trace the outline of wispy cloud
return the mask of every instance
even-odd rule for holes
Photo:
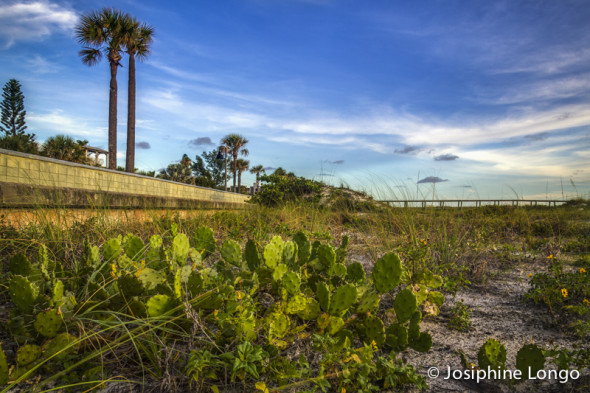
[[[415,146],[406,146],[402,148],[398,148],[393,151],[397,154],[407,155],[405,154],[414,154],[420,151],[421,149]]]
[[[210,137],[198,137],[200,138],[193,139],[189,141],[188,145],[193,147],[210,146],[214,145]]]
[[[432,176],[428,176],[428,177],[422,179],[417,182],[417,184],[434,183],[446,182],[450,180],[446,179],[443,179],[439,177]]]
[[[27,114],[26,120],[31,130],[38,134],[41,132],[52,134],[66,134],[84,138],[91,137],[96,140],[98,136],[103,141],[107,134],[105,127],[98,127],[89,125],[86,119],[71,116],[62,110],[56,110],[48,113],[33,113]],[[95,145],[95,141],[90,144]]]
[[[0,39],[3,43],[4,49],[11,47],[15,42],[20,41],[40,40],[52,34],[57,31],[69,31],[74,27],[78,19],[76,13],[71,9],[58,4],[47,1],[39,1],[29,2],[18,1],[0,6]]]
[[[453,161],[458,159],[459,158],[457,155],[451,154],[443,154],[441,155],[435,156],[434,159],[436,161]]]
[[[139,142],[134,146],[139,149],[147,150],[151,148],[151,145],[147,142]]]

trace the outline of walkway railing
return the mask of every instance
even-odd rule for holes
[[[562,200],[551,200],[521,199],[448,199],[446,200],[382,200],[379,202],[384,202],[394,206],[413,207],[419,206],[420,207],[432,206],[445,207],[454,207],[473,206],[477,207],[486,206],[540,206],[553,206],[553,207],[564,204],[568,201]]]

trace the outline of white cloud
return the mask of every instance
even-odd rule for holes
[[[47,134],[65,134],[80,138],[91,138],[98,141],[105,141],[107,134],[107,130],[103,127],[89,126],[85,119],[72,117],[60,110],[56,110],[49,113],[28,113],[26,119],[32,132],[43,132]],[[95,142],[91,141],[90,144],[96,146]]]
[[[58,64],[50,61],[40,55],[36,55],[31,58],[26,60],[27,66],[33,73],[38,74],[57,73],[62,67]]]
[[[18,41],[40,40],[52,34],[56,31],[67,31],[73,29],[78,19],[78,17],[73,10],[51,2],[45,1],[24,2],[20,1],[0,6],[0,40],[3,41],[5,49],[8,48]]]

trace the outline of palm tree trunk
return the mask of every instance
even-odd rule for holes
[[[128,108],[127,131],[127,142],[126,165],[126,172],[134,173],[135,169],[134,160],[135,162],[135,123],[136,101],[136,88],[135,65],[135,57],[134,53],[129,53],[129,69],[128,92]]]
[[[241,189],[241,179],[242,171],[238,171],[238,185],[237,192],[239,193]]]
[[[110,71],[111,77],[110,81],[109,102],[109,113],[108,136],[109,163],[108,165],[109,169],[116,170],[117,166],[117,92],[118,90],[116,77],[117,73],[117,63],[112,61],[110,63]]]
[[[233,175],[233,191],[236,192],[236,182],[237,164],[237,153],[236,151],[233,155],[232,171]]]

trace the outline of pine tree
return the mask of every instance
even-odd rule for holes
[[[14,136],[19,135],[23,135],[26,128],[25,119],[26,112],[24,109],[24,96],[22,92],[20,83],[14,79],[10,79],[4,86],[2,96],[4,100],[0,103],[1,113],[1,119],[0,130],[4,132],[7,136],[10,135]]]

